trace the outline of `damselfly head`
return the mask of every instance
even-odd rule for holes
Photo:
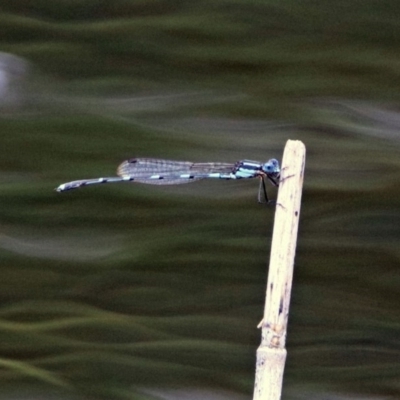
[[[278,177],[280,173],[280,166],[278,160],[274,159],[270,159],[265,163],[261,166],[263,172],[264,172],[269,176]]]

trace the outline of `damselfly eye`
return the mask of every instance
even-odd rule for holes
[[[270,159],[269,161],[264,164],[263,163],[262,169],[265,173],[270,174],[275,174],[280,172],[279,162],[275,159]]]

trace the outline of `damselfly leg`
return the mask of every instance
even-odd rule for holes
[[[258,193],[258,203],[263,204],[272,205],[276,205],[276,201],[275,200],[271,200],[268,198],[266,186],[265,181],[265,176],[261,175],[260,177],[260,181]],[[268,180],[275,186],[278,188],[279,184],[274,178],[267,175]]]
[[[270,200],[268,197],[266,187],[265,180],[264,176],[260,176],[260,181],[258,193],[258,203],[263,204],[271,205],[275,205],[276,203],[276,201],[274,200]]]

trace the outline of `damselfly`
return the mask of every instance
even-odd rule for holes
[[[271,159],[264,163],[256,161],[244,160],[233,163],[196,163],[185,161],[177,161],[149,158],[132,158],[120,164],[117,171],[117,177],[105,177],[94,179],[84,179],[61,184],[56,190],[61,192],[82,187],[88,185],[106,183],[129,182],[133,181],[142,183],[158,185],[165,185],[182,184],[196,181],[202,179],[224,179],[228,180],[252,178],[258,177],[260,180],[258,195],[258,202],[263,203],[262,196],[264,194],[265,202],[269,202],[266,189],[265,180],[266,178],[275,186],[279,186],[280,170],[279,162],[275,159]]]

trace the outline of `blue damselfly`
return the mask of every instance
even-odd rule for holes
[[[132,158],[121,163],[118,168],[116,177],[105,177],[94,179],[83,179],[62,184],[55,190],[62,192],[78,188],[89,185],[105,183],[130,182],[137,182],[156,185],[164,185],[183,184],[193,182],[202,179],[221,179],[232,180],[253,178],[258,177],[260,180],[258,195],[258,201],[263,203],[262,196],[264,194],[265,202],[269,202],[266,189],[265,180],[266,178],[275,186],[279,186],[280,170],[279,162],[275,159],[271,159],[264,163],[256,161],[244,160],[233,163],[215,163],[211,162],[201,163],[195,163],[187,161],[177,161],[149,158]]]

